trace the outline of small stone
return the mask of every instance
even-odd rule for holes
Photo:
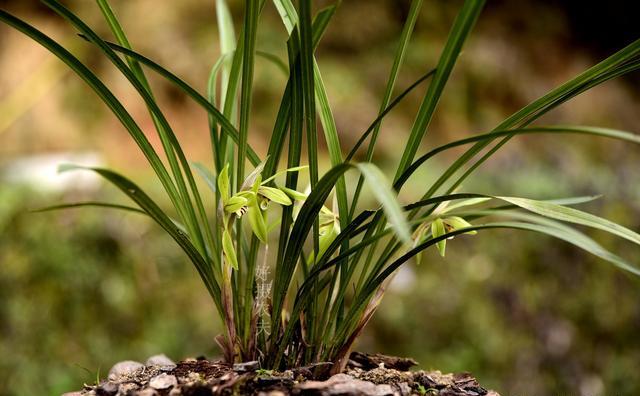
[[[177,383],[177,378],[173,375],[165,374],[167,373],[163,373],[153,378],[149,381],[149,386],[153,388],[158,390],[162,390],[177,386],[178,382]]]
[[[412,392],[411,388],[408,384],[407,382],[401,382],[396,385],[399,391],[401,396],[409,396]]]
[[[163,367],[168,366],[176,366],[175,362],[169,358],[164,354],[160,354],[149,357],[146,362],[146,366],[159,366]]]
[[[233,365],[233,370],[237,372],[250,372],[259,369],[259,362],[257,361],[248,361],[250,362],[238,363]]]
[[[77,391],[73,392],[68,392],[61,395],[63,396],[82,396],[82,393]]]
[[[139,370],[144,369],[145,366],[141,363],[134,361],[122,361],[117,363],[110,369],[108,377],[109,381],[116,381],[120,377],[125,376],[129,376],[133,374]]]
[[[395,392],[391,386],[387,384],[377,385],[371,382],[357,379],[345,374],[337,374],[325,381],[308,381],[296,385],[296,390],[302,394],[318,394],[330,396],[346,395],[357,396],[394,396],[400,393]]]
[[[397,395],[397,392],[395,392],[391,385],[387,384],[381,384],[379,385],[375,385],[374,389],[373,394],[377,396],[390,396]]]

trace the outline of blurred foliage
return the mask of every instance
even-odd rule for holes
[[[446,260],[431,251],[424,266],[409,265],[401,271],[358,347],[363,350],[416,357],[423,368],[474,372],[482,383],[506,394],[639,394],[637,370],[640,365],[640,282],[562,243],[522,232],[491,231],[450,241]],[[0,395],[59,394],[94,380],[98,368],[104,376],[111,364],[124,359],[142,360],[161,351],[176,359],[199,355],[216,356],[213,338],[221,329],[199,279],[172,241],[142,216],[97,209],[31,214],[30,209],[66,201],[120,198],[112,188],[91,192],[76,190],[55,194],[3,182],[0,188]],[[607,11],[602,34],[591,42],[592,14],[574,12],[576,1],[560,2],[490,2],[462,56],[424,145],[429,145],[491,128],[496,121],[591,64],[637,35],[637,26],[623,23],[632,13],[610,3],[617,19]],[[640,230],[639,149],[599,139],[562,138],[562,150],[552,150],[543,136],[515,139],[464,186],[469,190],[544,198],[603,193],[606,197],[588,205],[590,211]],[[344,147],[349,147],[376,114],[407,1],[350,0],[344,2],[317,53]],[[27,154],[96,149],[119,169],[132,169],[145,188],[150,188],[150,171],[140,168],[141,157],[117,123],[75,76],[61,73],[55,86],[43,88],[39,102],[27,104],[6,129],[1,131],[0,167]],[[136,48],[177,72],[202,90],[218,47],[213,2],[192,0],[162,4],[148,0],[113,1]],[[600,87],[546,116],[544,123],[576,123],[639,131],[637,76]],[[405,87],[435,62],[459,2],[426,1],[399,86]],[[48,54],[6,27],[0,25],[0,106],[32,76],[43,72]],[[191,158],[205,161],[209,150],[200,140],[206,133],[206,115],[163,82],[151,79]],[[269,133],[284,78],[271,64],[258,62],[256,73],[257,94],[251,136],[253,146],[264,153],[264,135]],[[416,92],[384,122],[376,161],[383,164],[393,161],[404,142],[397,135],[409,129],[422,92]],[[76,52],[106,79],[146,129],[151,125],[142,102],[136,99],[124,81],[80,40]],[[74,40],[73,31],[34,2],[0,1],[1,6],[32,21],[54,36]],[[284,32],[271,7],[265,9],[258,47],[284,56]],[[75,0],[67,3],[107,34],[94,3]],[[419,194],[442,161],[420,171],[407,194]],[[612,250],[633,258],[626,245],[597,233],[596,238]],[[241,17],[241,1],[231,1],[233,14]],[[369,26],[358,22],[365,13],[372,21]],[[35,78],[35,87],[45,83]]]
[[[2,267],[0,274],[0,357],[0,395],[59,394],[95,380],[98,370],[104,377],[112,364],[119,360],[132,359],[144,360],[149,356],[163,352],[173,356],[195,356],[213,353],[213,336],[219,332],[217,318],[210,317],[214,308],[188,264],[168,239],[145,219],[135,214],[123,215],[97,210],[80,210],[34,214],[28,211],[64,198],[40,193],[29,188],[0,187],[0,260]]]

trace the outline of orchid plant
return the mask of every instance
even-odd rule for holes
[[[541,126],[533,124],[543,115],[589,89],[640,68],[640,39],[634,42],[509,116],[492,130],[452,141],[417,156],[450,75],[483,7],[483,0],[465,0],[453,24],[437,64],[426,70],[422,77],[393,96],[423,1],[412,0],[376,118],[348,152],[341,142],[320,68],[314,52],[339,4],[316,10],[311,0],[272,0],[246,0],[241,28],[236,30],[225,0],[216,0],[221,56],[212,66],[207,93],[203,95],[167,69],[133,49],[108,0],[96,0],[116,41],[107,41],[58,0],[42,0],[44,4],[69,22],[86,42],[107,57],[136,90],[146,104],[163,147],[164,159],[151,145],[145,132],[102,80],[65,47],[25,21],[0,9],[0,20],[28,36],[63,61],[89,85],[122,123],[149,162],[173,207],[164,209],[135,183],[114,170],[65,165],[60,170],[87,170],[98,173],[126,194],[137,206],[82,202],[59,205],[55,209],[90,205],[133,211],[149,216],[178,243],[198,272],[224,323],[225,333],[216,338],[228,362],[259,360],[264,369],[279,369],[325,361],[333,362],[334,373],[343,370],[355,341],[376,310],[395,271],[406,263],[426,261],[419,256],[426,248],[435,247],[443,257],[447,243],[453,237],[497,228],[533,231],[559,238],[591,253],[624,270],[637,275],[640,271],[625,259],[609,251],[570,224],[602,230],[640,245],[639,233],[571,206],[593,200],[594,196],[538,201],[525,198],[460,192],[463,181],[510,140],[524,134],[583,134],[640,143],[639,135],[605,128],[582,126]],[[208,117],[212,158],[209,164],[190,164],[146,77],[152,71],[173,84],[199,105]],[[272,61],[285,70],[287,76],[266,154],[257,152],[248,144],[256,57]],[[371,162],[384,118],[413,90],[428,84],[393,177],[387,176]],[[422,185],[412,174],[439,153],[458,147],[468,147],[426,188],[422,197],[414,203],[400,203],[397,196],[407,182]],[[287,33],[287,62],[257,48],[257,29],[263,8],[275,6]],[[318,159],[320,139],[325,140],[332,168],[321,172]],[[361,199],[365,182],[379,206],[366,210]],[[346,188],[345,172],[359,171],[358,181],[353,190]],[[203,177],[206,193],[194,176],[194,171]],[[305,146],[308,165],[301,165]],[[300,183],[301,178],[308,179],[308,189]]]

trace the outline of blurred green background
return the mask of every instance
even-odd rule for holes
[[[158,184],[128,134],[85,85],[41,48],[5,26],[0,26],[0,391],[0,395],[57,394],[78,388],[121,359],[143,360],[162,351],[176,360],[191,356],[218,356],[213,337],[221,331],[213,306],[185,256],[161,230],[142,216],[97,209],[32,214],[31,209],[63,202],[94,199],[125,202],[116,190],[87,175],[56,176],[58,162],[102,163],[128,174],[161,201]],[[640,282],[563,243],[537,235],[507,231],[487,231],[475,237],[462,237],[448,243],[446,260],[429,251],[424,265],[408,264],[399,274],[357,349],[415,357],[425,369],[473,372],[483,384],[507,395],[637,395],[640,391]],[[513,111],[640,36],[630,5],[612,0],[603,8],[574,1],[490,1],[463,52],[424,143],[425,148],[491,128]],[[463,186],[468,191],[545,198],[589,194],[605,196],[583,208],[640,230],[640,148],[602,139],[536,136],[515,139]],[[376,114],[409,1],[347,0],[340,7],[317,53],[344,147],[349,149]],[[203,92],[209,69],[218,56],[214,1],[194,0],[173,2],[112,0],[134,47],[173,70]],[[573,123],[640,131],[639,74],[603,85],[545,116],[540,124]],[[148,132],[153,128],[144,106],[121,76],[57,17],[34,1],[1,1],[0,6],[28,20],[66,44],[103,77]],[[460,1],[425,1],[399,85],[404,88],[435,64]],[[156,93],[192,159],[208,163],[206,115],[176,89],[152,77]],[[272,64],[257,62],[250,142],[263,154],[285,78]],[[385,120],[375,161],[382,166],[394,167],[423,93],[419,89]],[[262,15],[258,48],[285,57],[285,32],[270,4]],[[106,36],[108,32],[95,3],[77,0],[66,3]],[[406,193],[407,198],[421,194],[427,182],[453,158],[445,156],[422,172]],[[602,233],[593,233],[600,243],[632,260],[639,251]],[[234,17],[242,18],[242,2],[230,1]]]

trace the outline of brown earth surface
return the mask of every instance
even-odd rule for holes
[[[279,396],[297,395],[306,396],[425,396],[429,395],[452,396],[499,396],[496,392],[484,389],[469,373],[443,374],[438,371],[407,371],[417,363],[411,359],[392,357],[378,354],[372,355],[353,352],[345,373],[329,376],[330,363],[322,363],[280,372],[259,369],[257,362],[230,365],[219,361],[211,361],[204,359],[188,359],[173,365],[144,365],[134,362],[123,362],[113,367],[107,379],[93,385],[85,385],[83,390],[64,394],[63,396],[93,395],[98,396],[183,396],[234,395]]]

